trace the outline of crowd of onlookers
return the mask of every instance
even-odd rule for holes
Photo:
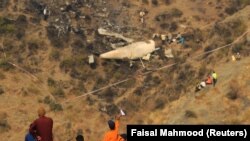
[[[25,136],[25,141],[53,141],[53,119],[44,115],[46,114],[45,108],[41,107],[38,110],[38,117],[34,122],[30,124],[29,131]],[[110,129],[110,130],[106,132],[103,138],[103,141],[126,141],[127,139],[127,138],[126,134],[119,134],[119,122],[121,115],[122,114],[120,114],[115,117],[115,121],[111,120],[108,121],[108,125]],[[76,141],[84,141],[84,137],[81,131],[76,135]]]

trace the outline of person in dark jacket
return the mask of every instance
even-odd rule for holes
[[[53,141],[53,136],[52,132],[53,126],[53,120],[50,118],[45,116],[46,113],[44,108],[42,107],[41,106],[38,110],[38,114],[39,118],[34,121],[31,126],[29,130],[31,132],[29,133],[35,134],[38,141]]]
[[[80,134],[76,136],[76,141],[84,141],[84,139],[83,135]]]

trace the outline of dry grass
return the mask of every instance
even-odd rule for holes
[[[149,0],[137,1],[132,0],[124,1],[120,4],[107,1],[109,7],[105,10],[112,14],[107,18],[103,18],[97,15],[99,10],[107,5],[89,4],[96,9],[86,8],[79,10],[86,19],[70,20],[75,29],[81,26],[77,25],[83,23],[78,33],[74,31],[59,35],[58,29],[53,25],[54,15],[48,21],[44,21],[40,11],[34,8],[38,1],[33,0],[26,3],[20,1],[19,10],[15,10],[13,1],[9,2],[7,11],[0,4],[0,23],[4,49],[1,48],[0,71],[0,82],[5,94],[0,95],[1,107],[6,109],[8,114],[3,123],[5,130],[0,136],[4,140],[17,140],[23,137],[27,130],[29,124],[37,117],[36,108],[42,104],[49,110],[48,115],[54,119],[55,123],[54,129],[55,141],[68,140],[73,140],[77,129],[82,129],[87,140],[99,140],[107,128],[106,121],[119,112],[119,106],[127,111],[127,116],[123,118],[121,126],[124,132],[127,123],[153,123],[157,121],[161,124],[182,119],[184,114],[185,122],[191,121],[198,123],[215,122],[205,116],[215,115],[218,120],[223,119],[227,112],[216,113],[216,110],[220,110],[217,103],[222,107],[226,106],[224,98],[231,104],[238,101],[244,91],[242,87],[231,88],[230,92],[237,93],[237,100],[232,101],[225,97],[224,90],[227,83],[220,80],[233,77],[228,75],[228,71],[219,74],[218,88],[209,88],[203,93],[208,92],[207,96],[197,99],[188,91],[197,77],[203,77],[208,67],[204,65],[199,68],[195,61],[188,65],[180,65],[139,78],[136,75],[141,67],[141,63],[137,60],[133,68],[129,68],[129,61],[106,61],[99,59],[98,54],[111,50],[110,42],[114,43],[120,41],[109,37],[101,37],[95,32],[98,27],[110,28],[129,37],[139,40],[150,39],[153,33],[166,34],[170,32],[185,32],[184,36],[187,40],[187,45],[183,48],[177,46],[173,48],[176,57],[172,59],[158,59],[157,53],[153,53],[150,61],[145,62],[146,66],[158,67],[173,62],[189,64],[186,54],[200,53],[202,46],[210,47],[207,51],[230,41],[243,32],[248,25],[241,21],[233,21],[219,24],[219,31],[213,28],[211,34],[202,29],[197,29],[221,18],[217,14],[224,12],[223,6],[222,10],[207,6],[205,2],[190,1],[183,7],[180,1],[164,0],[153,1]],[[135,79],[103,91],[85,98],[81,97],[68,103],[62,103],[63,101],[118,81],[134,75]],[[39,82],[33,81],[24,72],[17,70],[11,71],[12,67],[8,65],[7,61],[13,61],[41,79]],[[87,62],[89,54],[95,54],[97,64],[96,69],[91,69]],[[210,55],[214,58],[204,58],[204,62],[208,61],[218,69],[222,69],[218,61],[218,57]],[[146,24],[142,25],[138,19],[140,10],[146,10],[145,20]],[[245,43],[236,45],[233,52],[238,51],[245,52]],[[249,122],[246,117],[242,118],[231,117],[236,122]],[[121,5],[129,10],[125,12],[112,9],[121,9]],[[51,9],[55,13],[60,4],[56,4]],[[232,114],[238,113],[239,109],[234,105]],[[99,112],[100,107],[107,107],[107,112]],[[1,56],[4,52],[8,55],[6,60]],[[209,39],[220,37],[218,42]],[[170,110],[177,105],[183,107]],[[205,108],[210,110],[207,114],[203,111]],[[248,116],[247,111],[244,111],[243,116]],[[97,125],[105,127],[97,130]],[[56,99],[49,97],[50,92]],[[200,9],[191,9],[199,5]],[[200,17],[195,20],[191,19],[195,16]],[[62,82],[69,82],[66,87]],[[160,115],[150,117],[158,112]],[[4,19],[7,14],[9,19]],[[223,50],[222,54],[228,51]],[[192,103],[194,107],[189,107]],[[44,3],[50,2],[45,0]],[[56,3],[62,2],[57,0]]]

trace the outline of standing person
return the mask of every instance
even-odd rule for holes
[[[119,115],[115,117],[115,123],[113,120],[109,120],[108,123],[110,130],[111,131],[106,132],[104,136],[103,141],[124,141],[124,139],[120,136],[118,132],[119,128],[119,122],[121,115]]]
[[[213,83],[214,88],[215,86],[215,85],[217,82],[217,75],[214,70],[212,73]]]
[[[38,116],[39,118],[35,120],[32,124],[30,128],[30,133],[35,134],[38,141],[53,141],[53,136],[52,132],[53,126],[53,120],[50,118],[45,116],[46,113],[44,108],[42,107],[41,106],[38,110]]]
[[[76,141],[84,141],[84,138],[82,129],[78,129],[76,139],[75,137]]]
[[[83,135],[80,134],[76,136],[76,141],[84,141],[84,139]]]

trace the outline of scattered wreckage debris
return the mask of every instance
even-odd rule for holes
[[[134,40],[123,36],[123,35],[117,33],[111,32],[105,29],[101,28],[99,28],[98,31],[99,34],[102,35],[111,36],[122,39],[123,40],[129,43],[133,42]]]
[[[172,53],[172,49],[165,49],[165,51],[164,52],[166,57],[169,58],[174,58],[174,55]]]

